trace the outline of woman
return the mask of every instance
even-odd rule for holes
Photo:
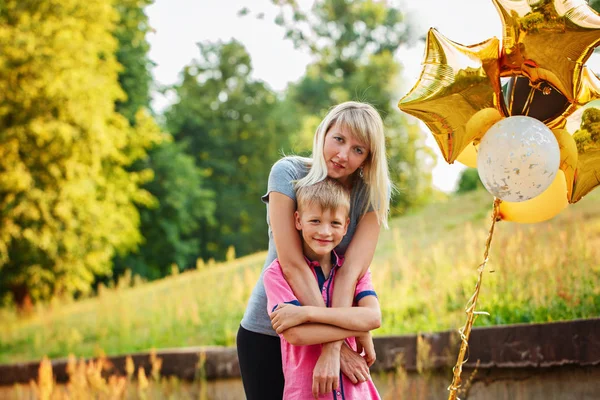
[[[318,127],[314,138],[312,158],[286,157],[275,163],[270,173],[267,193],[261,198],[267,205],[267,221],[269,228],[269,248],[263,271],[277,257],[287,280],[302,305],[324,306],[323,299],[310,270],[306,268],[299,236],[294,223],[294,213],[296,209],[295,188],[310,185],[329,177],[336,179],[351,191],[350,225],[344,238],[335,250],[347,259],[336,280],[332,305],[336,307],[351,307],[356,283],[367,270],[372,260],[381,226],[387,226],[389,206],[390,183],[385,152],[385,142],[382,119],[371,105],[355,102],[345,102],[332,109]],[[267,300],[261,275],[252,293],[237,336],[238,355],[244,388],[248,400],[281,400],[284,387],[279,336],[273,331],[267,311]],[[314,371],[314,380],[326,387],[339,378],[339,369],[354,382],[365,381],[369,375],[365,360],[340,341],[325,344]]]

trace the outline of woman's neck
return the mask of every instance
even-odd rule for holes
[[[338,180],[346,189],[350,191],[353,188],[356,178],[357,180],[355,172],[354,174],[352,174],[343,178],[339,178]]]

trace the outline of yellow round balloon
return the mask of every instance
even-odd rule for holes
[[[543,192],[539,196],[523,202],[509,202],[503,201],[500,205],[500,213],[502,220],[524,223],[535,223],[549,220],[561,212],[568,205],[567,192],[567,187],[564,172],[559,170],[552,184]]]
[[[463,150],[457,158],[457,161],[463,164],[468,167],[477,168],[477,150],[475,144],[471,143]]]

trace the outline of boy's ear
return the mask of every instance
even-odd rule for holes
[[[302,230],[302,226],[300,216],[298,211],[295,211],[294,216],[295,226],[298,231]]]
[[[344,235],[346,235],[348,227],[349,227],[350,222],[350,218],[348,217],[345,222],[344,231]]]

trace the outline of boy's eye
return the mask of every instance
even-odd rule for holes
[[[315,223],[319,223],[319,220],[317,219],[312,219],[308,222]]]

